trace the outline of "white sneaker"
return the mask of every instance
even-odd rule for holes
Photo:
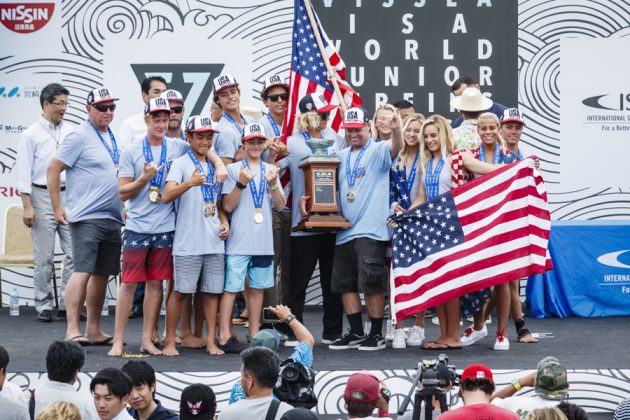
[[[466,329],[463,336],[461,338],[462,346],[469,346],[480,340],[488,335],[487,327],[485,326],[479,331],[474,330],[472,326]]]
[[[395,334],[395,323],[391,320],[387,320],[386,325],[386,332],[385,339],[390,342],[394,340]]]
[[[392,348],[397,349],[401,349],[406,348],[406,342],[407,336],[403,328],[400,329],[395,329],[393,336]]]
[[[407,337],[406,344],[410,346],[421,346],[425,337],[424,328],[417,326],[413,326],[409,331]]]
[[[508,338],[504,336],[500,335],[498,335],[494,345],[494,350],[497,351],[508,351],[510,346]]]

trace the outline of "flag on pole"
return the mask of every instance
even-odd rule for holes
[[[545,187],[541,175],[534,167],[534,160],[529,158],[499,169],[439,196],[413,209],[392,218],[397,224],[392,241],[391,307],[396,319],[401,320],[427,309],[474,291],[553,269],[547,248],[551,224]]]
[[[304,0],[296,0],[293,25],[292,53],[290,79],[290,97],[287,106],[287,113],[283,125],[283,137],[292,135],[295,127],[299,100],[304,96],[311,93],[321,93],[330,104],[340,105],[339,98],[335,95],[333,86],[328,77],[326,64],[317,42],[315,33],[308,16],[307,7],[310,7],[325,50],[345,103],[349,107],[356,107],[361,106],[362,102],[359,96],[346,81],[345,64],[329,39],[320,23],[315,11],[310,3],[306,4]],[[339,130],[343,117],[342,113],[337,109],[330,114],[331,127],[335,132]]]

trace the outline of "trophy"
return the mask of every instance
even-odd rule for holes
[[[335,141],[331,139],[310,139],[305,142],[311,149],[313,154],[303,159],[299,166],[304,171],[305,185],[305,195],[309,197],[306,204],[306,209],[309,215],[301,220],[293,230],[294,231],[329,232],[351,227],[351,223],[339,214],[340,210],[337,198],[337,168],[340,163],[340,158],[336,156],[330,156],[326,154],[327,148],[333,145]]]

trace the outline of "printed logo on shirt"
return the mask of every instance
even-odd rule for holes
[[[35,32],[43,28],[51,19],[54,11],[55,3],[0,3],[0,22],[8,29],[17,33],[23,34]]]

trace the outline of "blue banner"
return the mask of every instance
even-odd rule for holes
[[[573,316],[588,317],[598,317],[630,315],[630,221],[557,221],[552,223],[549,245],[549,250],[555,269],[544,274],[530,277],[527,284],[527,299],[532,317],[539,318],[552,316],[563,317]]]

